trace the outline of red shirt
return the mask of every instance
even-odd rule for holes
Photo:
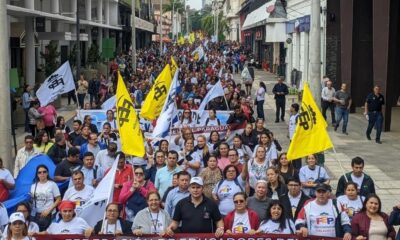
[[[118,202],[120,193],[122,189],[123,184],[126,182],[133,180],[134,176],[133,171],[133,167],[129,164],[125,164],[124,168],[120,170],[120,169],[117,168],[116,172],[114,185],[113,202]],[[120,187],[116,188],[115,185],[118,184],[119,184]],[[110,168],[106,171],[106,175],[109,172]]]

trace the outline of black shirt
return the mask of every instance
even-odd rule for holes
[[[382,111],[382,107],[385,103],[384,100],[384,96],[381,94],[378,95],[378,96],[373,93],[371,93],[367,96],[366,103],[367,101],[368,112],[376,112],[374,111],[380,112]]]
[[[285,94],[286,96],[289,93],[287,85],[283,83],[282,84],[278,83],[274,85],[272,92],[273,92],[275,96],[274,98],[277,99],[285,99]],[[284,95],[280,95],[276,94],[279,92],[283,92],[284,94]]]
[[[196,208],[191,200],[191,196],[184,198],[177,203],[174,214],[173,220],[183,223],[180,228],[180,232],[185,233],[212,233],[216,231],[216,222],[222,219],[220,212],[216,203],[211,200],[203,195],[203,200]]]
[[[82,161],[72,162],[70,162],[70,161],[66,159],[57,165],[55,171],[54,176],[71,177],[73,171],[78,169],[83,164]]]
[[[83,137],[84,136],[80,135],[79,136],[75,138],[72,144],[74,146],[81,146],[86,143],[88,143],[88,139]]]

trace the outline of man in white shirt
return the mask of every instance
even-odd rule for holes
[[[96,158],[95,165],[101,168],[105,171],[111,167],[114,162],[116,158],[117,144],[114,142],[110,142],[107,148],[108,149],[100,150],[96,156]]]
[[[300,236],[305,237],[309,235],[319,236],[326,237],[343,237],[344,240],[350,240],[352,236],[351,235],[351,231],[350,220],[346,212],[340,212],[337,208],[332,199],[330,199],[331,191],[331,187],[328,185],[323,183],[316,186],[316,199],[311,201],[306,204],[300,212],[297,219],[295,223],[297,232]],[[336,218],[340,218],[341,225],[344,235],[340,236],[335,227]]]
[[[334,100],[335,90],[332,86],[332,81],[330,80],[327,81],[327,86],[322,89],[321,97],[322,99],[322,105],[321,103],[322,110],[322,114],[326,121],[327,118],[326,113],[326,112],[328,108],[330,109],[331,113],[331,117],[332,125],[335,125],[336,123],[335,112],[335,104]]]
[[[64,195],[63,200],[67,200],[75,202],[76,206],[76,210],[74,211],[78,212],[83,205],[92,197],[94,189],[90,186],[85,185],[84,182],[84,175],[82,171],[81,170],[77,170],[72,173],[72,174],[71,178],[74,186],[68,188]]]
[[[14,174],[14,178],[17,178],[19,172],[30,160],[33,157],[40,154],[38,150],[33,147],[33,143],[34,139],[32,135],[28,135],[26,136],[25,137],[25,146],[18,150],[15,161]]]

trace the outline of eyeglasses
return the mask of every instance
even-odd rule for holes
[[[46,174],[48,172],[46,171],[39,171],[36,173],[41,174]]]
[[[108,209],[107,212],[112,213],[118,213],[118,210],[114,209]]]
[[[297,184],[288,184],[289,187],[299,187],[301,185]]]
[[[235,205],[236,204],[240,204],[246,202],[243,200],[234,200]]]
[[[25,141],[26,144],[33,144],[33,141]]]
[[[183,112],[186,114],[190,114],[190,112]]]
[[[135,175],[138,176],[143,176],[145,174],[142,172],[135,172]]]

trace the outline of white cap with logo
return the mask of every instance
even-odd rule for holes
[[[197,184],[201,186],[203,186],[203,179],[200,177],[192,177],[190,181],[190,185],[193,184]]]
[[[13,223],[17,221],[23,221],[21,222],[25,223],[25,218],[23,214],[24,213],[18,212],[14,212],[16,213],[12,213],[10,216],[9,221],[11,223]]]

